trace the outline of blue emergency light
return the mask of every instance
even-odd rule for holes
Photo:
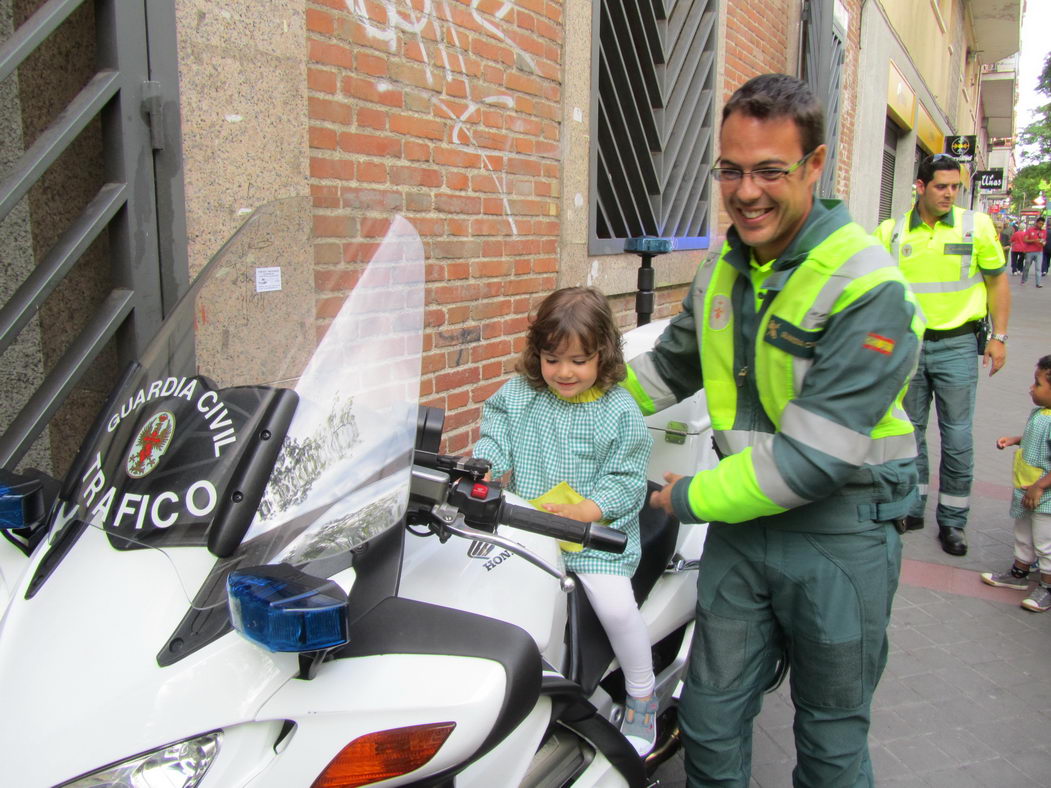
[[[0,469],[0,529],[18,529],[38,526],[45,519],[49,502],[45,497],[41,480]]]
[[[23,502],[24,496],[16,493],[9,487],[0,485],[0,529],[12,529],[25,527],[25,519]]]
[[[336,647],[349,642],[348,596],[334,581],[313,577],[285,563],[247,568],[231,572],[227,579],[228,604],[233,627],[246,637],[271,651],[280,652],[310,652]]]

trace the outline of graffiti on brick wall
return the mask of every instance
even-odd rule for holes
[[[346,5],[378,48],[385,48],[393,54],[397,53],[406,38],[414,42],[422,59],[429,90],[377,80],[377,90],[406,90],[427,96],[439,115],[453,121],[450,138],[452,145],[480,156],[483,166],[493,177],[501,197],[512,234],[517,234],[517,227],[509,205],[512,189],[507,173],[493,158],[511,152],[510,137],[506,149],[497,152],[475,140],[474,124],[486,107],[514,109],[513,94],[483,91],[480,85],[466,78],[468,70],[463,53],[467,48],[448,0],[423,0],[418,11],[411,0],[383,0],[378,4],[364,0],[345,0]],[[535,75],[539,73],[534,58],[478,9],[484,3],[491,7],[492,1],[471,0],[469,12],[475,24],[498,42],[513,52],[517,68]],[[463,85],[467,95],[452,100],[441,92],[441,86],[452,82]],[[502,20],[514,11],[514,3],[505,2],[490,13],[492,17]],[[428,44],[436,54],[432,60]]]

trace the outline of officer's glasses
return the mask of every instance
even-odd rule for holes
[[[774,183],[783,179],[801,167],[815,151],[812,151],[787,168],[764,167],[746,171],[735,167],[716,167],[711,169],[711,175],[714,180],[725,183],[736,183],[741,181],[745,175],[751,175],[754,181],[768,183]]]

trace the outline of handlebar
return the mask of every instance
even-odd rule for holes
[[[626,534],[594,523],[585,523],[529,507],[518,506],[508,502],[499,483],[481,480],[489,465],[481,461],[417,452],[418,463],[413,466],[411,497],[440,520],[449,523],[457,513],[467,526],[493,534],[500,522],[515,528],[617,554],[623,553],[627,544]]]
[[[532,508],[517,506],[504,500],[500,510],[500,521],[515,528],[567,541],[580,543],[582,546],[618,554],[623,553],[627,544],[627,535],[619,531],[593,523],[581,522]]]

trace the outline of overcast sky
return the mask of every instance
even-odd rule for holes
[[[1051,102],[1051,98],[1038,93],[1035,89],[1039,75],[1051,46],[1051,0],[1026,0],[1026,4],[1021,32],[1021,42],[1019,72],[1019,96],[1016,108],[1016,134],[1032,121],[1032,111],[1037,107]]]

